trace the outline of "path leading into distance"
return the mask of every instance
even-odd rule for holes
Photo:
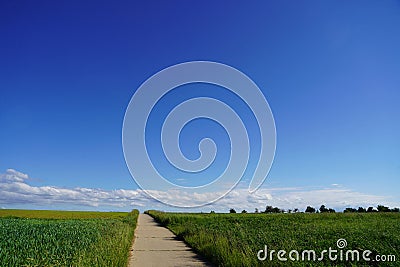
[[[128,267],[145,267],[150,266],[154,267],[169,266],[211,266],[206,263],[189,247],[183,242],[178,240],[174,234],[169,230],[161,226],[150,216],[146,214],[139,214],[137,226],[135,233],[135,237],[129,261]]]

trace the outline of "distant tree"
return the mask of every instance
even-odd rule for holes
[[[359,207],[357,211],[357,212],[362,213],[366,212],[366,209],[362,207]]]
[[[390,212],[390,209],[387,207],[382,205],[378,205],[377,208],[378,212]]]
[[[288,209],[288,212],[289,214],[293,212],[292,211],[291,209]]]
[[[400,209],[398,208],[394,208],[390,211],[395,212],[400,212]]]
[[[236,213],[236,210],[232,208],[230,209],[230,213]]]
[[[259,212],[258,208],[255,208],[255,213],[259,213]]]
[[[373,207],[368,207],[367,212],[376,212],[376,209],[375,211]]]
[[[241,213],[247,213],[247,211],[246,210],[242,210]]]
[[[273,213],[281,213],[281,211],[278,207],[274,207],[273,209]]]
[[[274,208],[271,206],[266,206],[265,213],[273,213]]]
[[[320,206],[319,210],[321,213],[329,212],[329,210],[324,206],[326,205],[321,205],[321,208]]]
[[[316,210],[314,210],[316,209],[310,206],[307,206],[306,210],[304,211],[307,213],[315,213]]]
[[[300,209],[296,208],[292,211],[295,213],[299,212],[299,210]]]
[[[215,214],[215,211],[211,210],[210,214],[211,212],[211,214]]]
[[[335,213],[336,211],[334,209],[330,208],[328,210],[329,213]]]
[[[357,212],[357,210],[353,208],[346,208],[344,211],[344,213],[352,213]]]

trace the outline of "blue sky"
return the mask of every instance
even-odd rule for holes
[[[147,78],[166,67],[183,62],[197,60],[217,61],[238,68],[256,82],[266,97],[273,112],[277,129],[277,148],[274,164],[262,189],[313,188],[342,188],[391,203],[400,203],[400,104],[400,27],[400,5],[398,1],[278,1],[246,3],[189,2],[185,1],[137,3],[130,1],[117,3],[92,1],[18,1],[1,1],[0,7],[0,171],[5,182],[9,168],[28,175],[25,182],[34,188],[88,188],[109,191],[120,189],[133,190],[137,189],[125,164],[121,142],[122,123],[126,107],[135,91]],[[51,202],[45,203],[2,199],[1,207],[52,207]],[[190,157],[193,150],[189,148],[185,151]],[[151,208],[151,202],[146,202],[145,207]],[[78,203],[74,208],[86,207]]]

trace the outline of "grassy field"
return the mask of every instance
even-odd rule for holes
[[[367,266],[400,266],[400,213],[354,213],[294,214],[196,214],[166,213],[155,211],[149,211],[148,213],[161,223],[169,228],[179,237],[217,266]],[[346,239],[348,245],[343,249],[344,253],[349,249],[357,249],[361,253],[366,250],[372,250],[371,258],[378,254],[383,255],[395,255],[397,261],[383,263],[360,261],[330,261],[326,253],[322,262],[316,261],[292,261],[287,254],[292,250],[300,251],[300,259],[302,250],[315,250],[319,259],[321,250],[337,249],[337,240],[341,238]],[[267,245],[269,250],[287,250],[286,263],[278,260],[275,252],[272,262],[268,259],[264,261],[257,260],[257,252],[262,249]]]
[[[137,209],[129,213],[93,212],[42,211],[12,210],[0,210],[0,266],[123,266],[127,265],[129,249],[132,242],[138,214]]]
[[[13,217],[24,218],[47,219],[96,219],[94,218],[102,219],[109,218],[120,219],[127,216],[129,214],[126,212],[104,212],[82,211],[68,211],[46,210],[20,210],[4,209],[0,209],[0,217]]]

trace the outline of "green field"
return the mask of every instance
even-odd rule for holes
[[[166,213],[155,211],[149,211],[148,213],[158,221],[173,231],[176,235],[217,266],[400,266],[400,213],[334,213],[312,214],[198,214]],[[257,252],[267,245],[269,250],[284,250],[288,253],[292,250],[302,251],[307,250],[315,250],[319,259],[321,250],[337,249],[336,241],[341,238],[346,239],[347,243],[344,254],[348,249],[356,249],[360,251],[371,250],[370,258],[380,255],[395,255],[397,262],[387,262],[383,263],[360,261],[330,261],[326,253],[323,261],[291,261],[286,253],[287,262],[278,261],[275,253],[272,262],[268,259],[264,261],[257,260]]]
[[[132,242],[138,214],[137,209],[129,213],[97,212],[38,211],[20,210],[0,210],[0,266],[123,266],[127,265],[129,249]]]
[[[0,209],[0,217],[13,217],[24,218],[47,219],[93,219],[97,218],[99,219],[112,218],[119,219],[127,216],[129,214],[126,212],[104,212],[82,211],[69,211],[47,210],[20,210],[4,209]]]

